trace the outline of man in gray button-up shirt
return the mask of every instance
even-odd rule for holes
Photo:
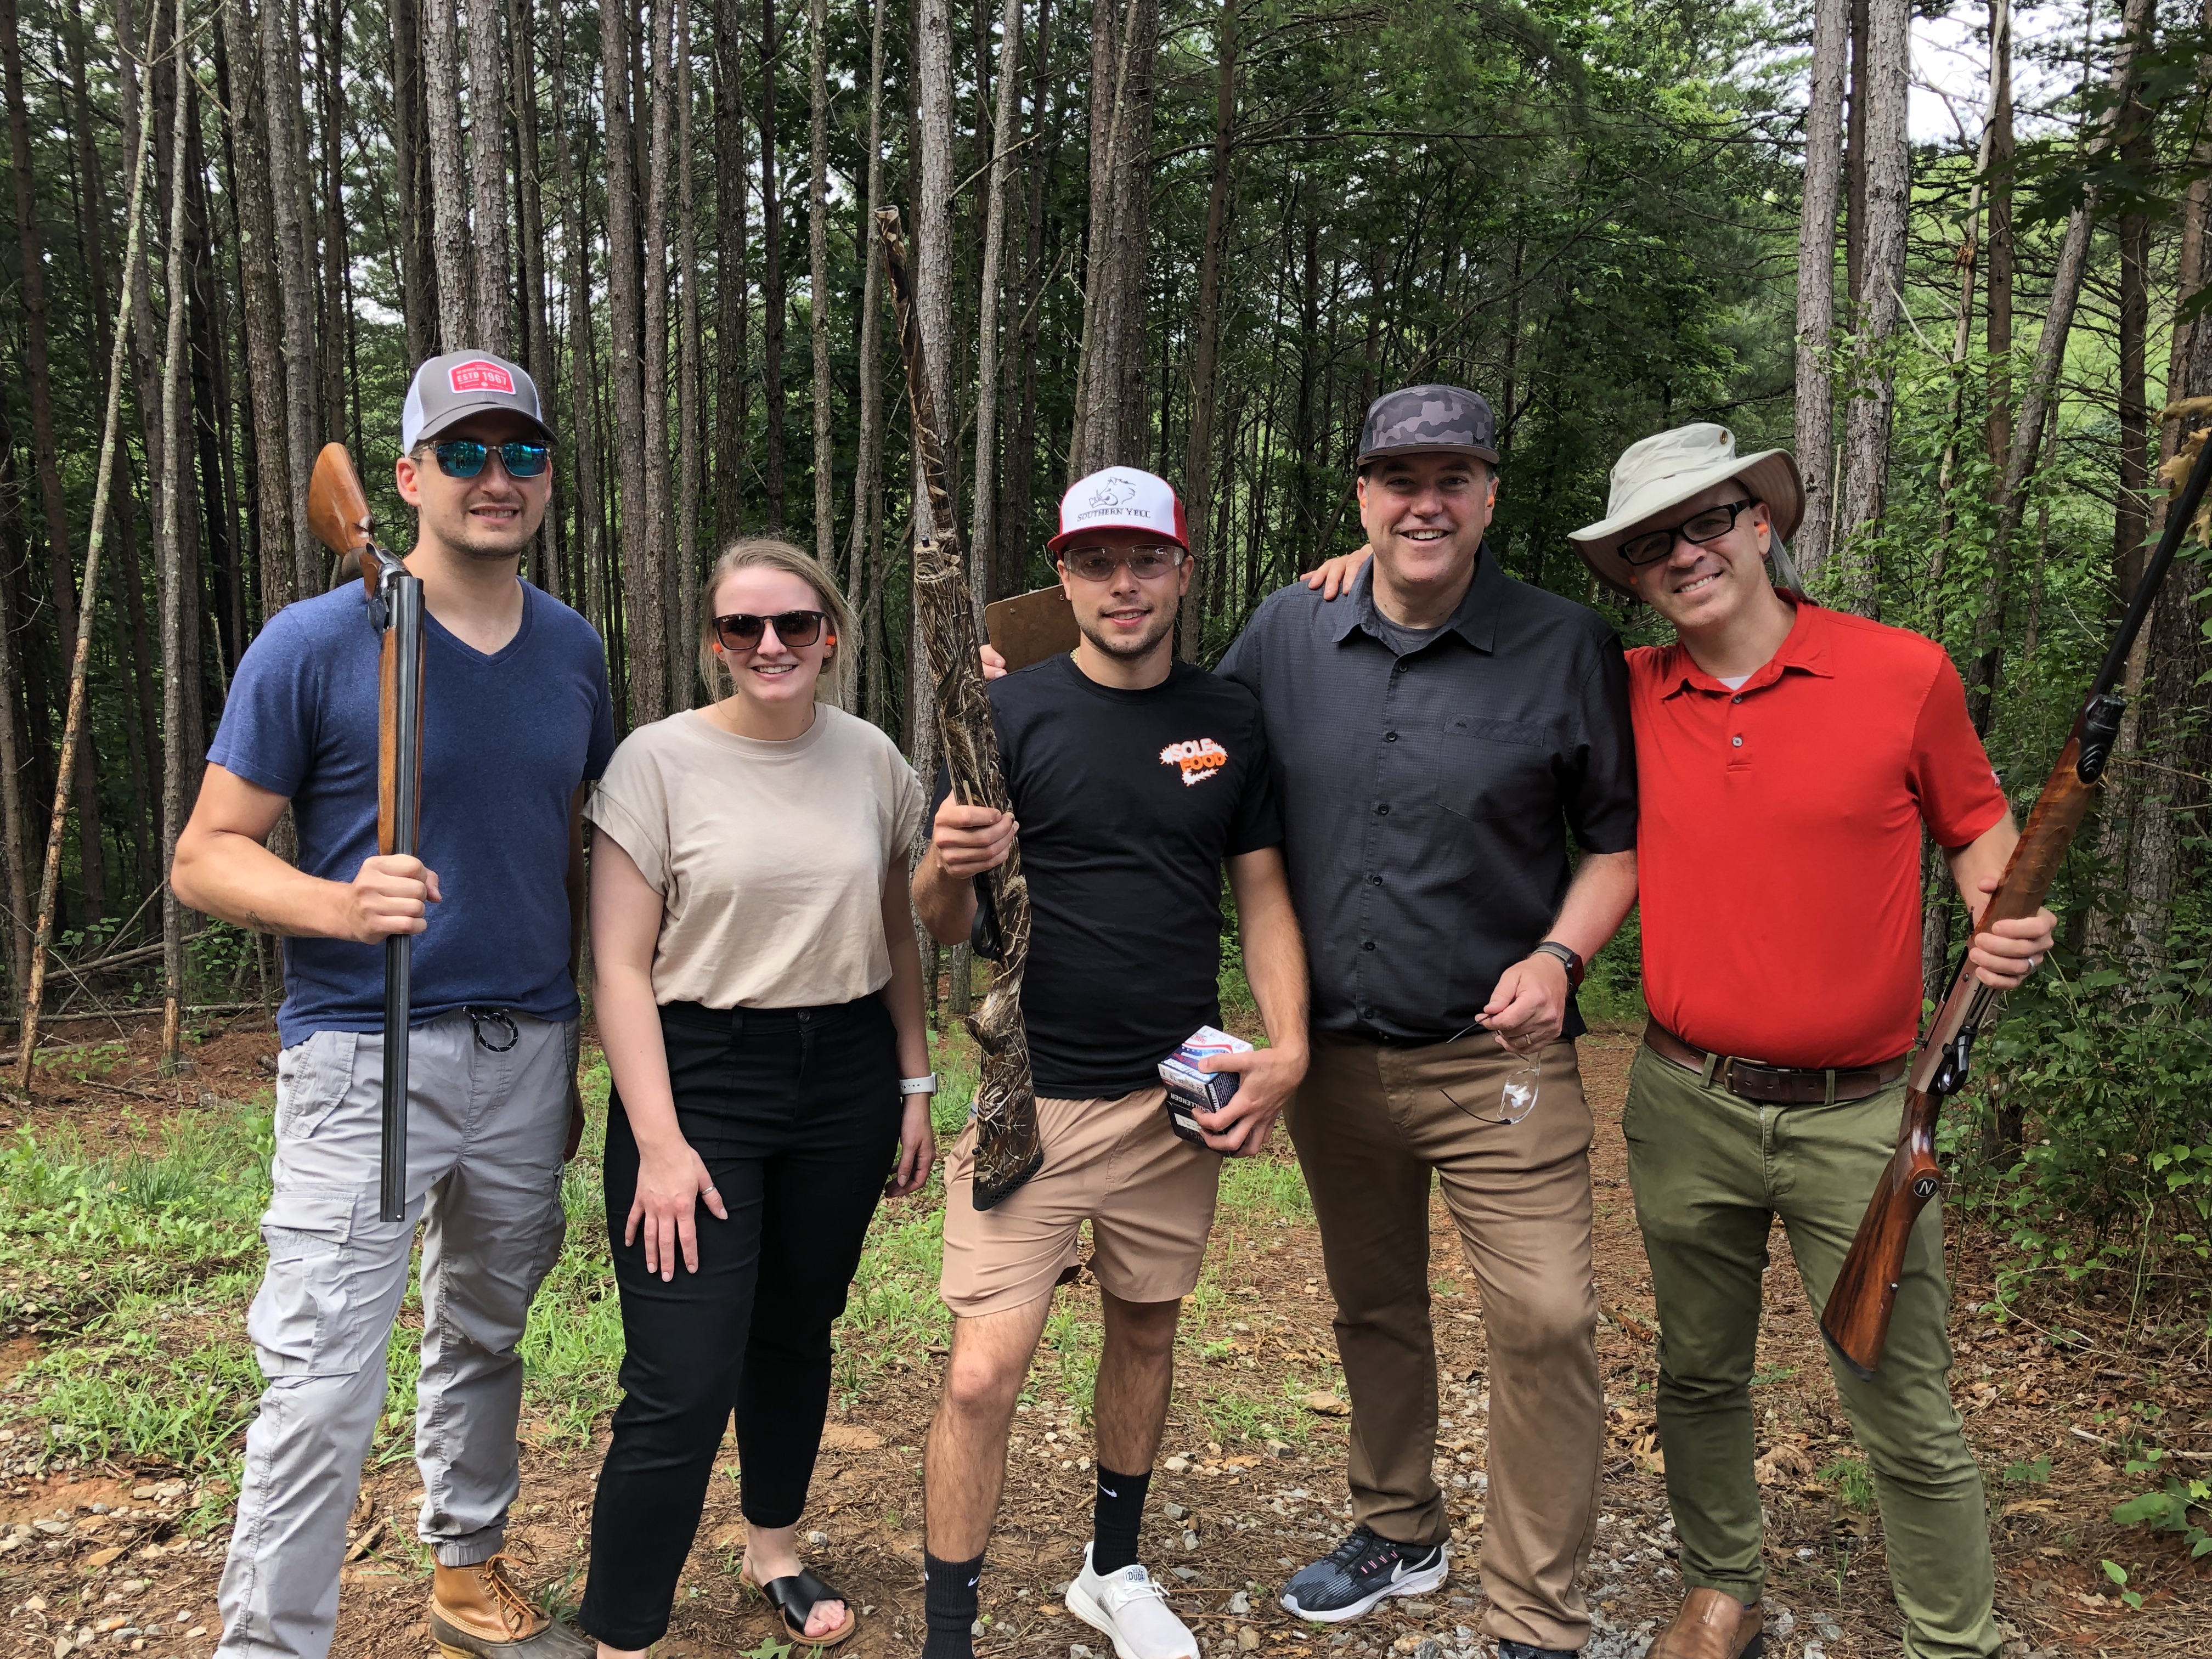
[[[1490,1630],[1506,1659],[1579,1650],[1590,1624],[1575,1580],[1594,1519],[1603,1409],[1595,1351],[1588,1151],[1593,1128],[1576,1068],[1573,983],[1634,901],[1636,805],[1625,666],[1613,630],[1591,611],[1508,578],[1480,546],[1498,489],[1488,404],[1461,388],[1425,386],[1385,395],[1370,408],[1360,453],[1359,501],[1375,562],[1334,605],[1299,585],[1269,598],[1219,666],[1260,696],[1284,812],[1289,877],[1312,963],[1313,1062],[1289,1116],[1320,1224],[1353,1413],[1349,1469],[1356,1530],[1334,1554],[1291,1576],[1284,1603],[1302,1616],[1334,1621],[1361,1615],[1388,1596],[1432,1591],[1447,1577],[1450,1516],[1433,1474],[1438,1383],[1429,1313],[1427,1194],[1436,1173],[1480,1286],[1490,1348],[1489,1483],[1481,1559]],[[1534,1056],[1540,1064],[1535,1100],[1505,1095]]]

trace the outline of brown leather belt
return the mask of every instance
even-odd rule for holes
[[[1643,1042],[1656,1054],[1703,1077],[1711,1064],[1711,1083],[1742,1098],[1761,1103],[1796,1105],[1852,1102],[1870,1097],[1902,1076],[1908,1066],[1909,1054],[1871,1066],[1827,1071],[1775,1066],[1739,1058],[1712,1055],[1679,1037],[1654,1020],[1648,1023]]]

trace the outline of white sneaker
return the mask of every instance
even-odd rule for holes
[[[1091,1547],[1086,1546],[1082,1572],[1068,1585],[1064,1599],[1070,1611],[1111,1639],[1117,1659],[1200,1659],[1200,1650],[1196,1638],[1170,1607],[1164,1594],[1141,1564],[1133,1564],[1103,1577],[1092,1571]]]

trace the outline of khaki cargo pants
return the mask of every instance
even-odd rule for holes
[[[323,1659],[332,1639],[349,1514],[386,1393],[386,1345],[407,1285],[416,1222],[422,1220],[422,1334],[415,1454],[425,1492],[417,1534],[443,1565],[473,1565],[498,1552],[519,1481],[516,1437],[523,1378],[518,1346],[532,1295],[557,1256],[565,1234],[560,1189],[577,1027],[517,1015],[477,1023],[459,1012],[416,1028],[411,1036],[406,1219],[387,1224],[377,1218],[382,1035],[320,1031],[279,1056],[273,1194],[261,1226],[270,1260],[247,1325],[267,1386],[247,1436],[239,1510],[220,1587],[221,1659]]]
[[[1750,1395],[1770,1232],[1779,1216],[1809,1304],[1822,1308],[1895,1140],[1905,1093],[1902,1081],[1859,1103],[1784,1107],[1745,1101],[1645,1048],[1634,1059],[1622,1126],[1662,1331],[1656,1413],[1685,1582],[1756,1601],[1763,1587],[1761,1502],[1753,1468],[1757,1433]],[[2001,1646],[1992,1613],[1993,1572],[1981,1476],[1950,1397],[1940,1205],[1922,1213],[1909,1245],[1886,1350],[1875,1377],[1862,1382],[1830,1353],[1830,1372],[1870,1468],[1909,1659],[1985,1659]]]

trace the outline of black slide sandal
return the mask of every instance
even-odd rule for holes
[[[803,1568],[799,1572],[759,1584],[745,1573],[746,1582],[754,1583],[780,1613],[788,1639],[799,1647],[824,1649],[836,1646],[850,1638],[857,1628],[857,1619],[850,1599],[823,1581],[810,1570]],[[833,1600],[842,1601],[847,1610],[842,1625],[823,1635],[811,1636],[805,1633],[807,1622],[817,1603]]]

